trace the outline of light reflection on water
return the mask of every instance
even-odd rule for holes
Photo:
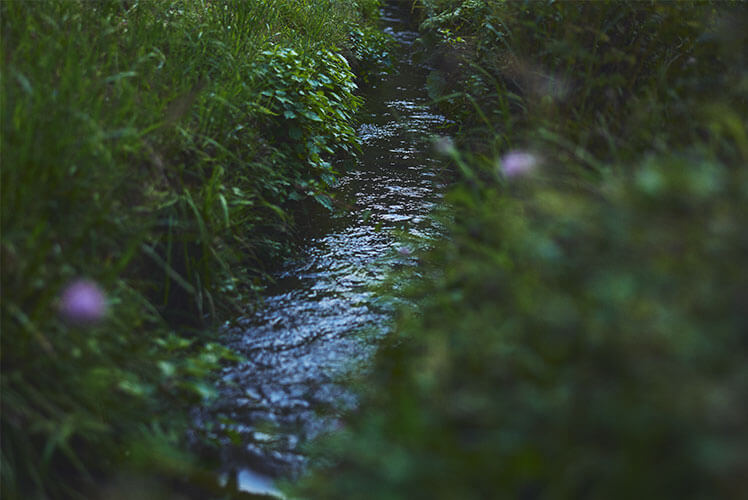
[[[226,369],[223,374],[220,401],[201,418],[218,426],[217,438],[225,441],[223,462],[227,470],[235,470],[238,487],[273,488],[268,476],[294,477],[304,468],[305,458],[300,445],[322,432],[335,427],[337,417],[355,406],[355,397],[338,382],[351,368],[366,362],[373,352],[372,338],[386,331],[389,314],[376,305],[370,287],[380,281],[393,263],[407,261],[407,252],[399,252],[393,229],[425,238],[438,236],[437,228],[428,216],[439,198],[439,162],[430,157],[429,136],[436,133],[446,120],[428,108],[425,87],[425,69],[411,63],[409,47],[418,34],[406,30],[395,10],[384,12],[389,31],[405,48],[399,70],[366,92],[368,116],[358,130],[364,152],[356,168],[341,179],[338,189],[350,205],[347,211],[323,223],[330,227],[329,233],[310,239],[298,258],[281,269],[261,311],[240,319],[226,333],[227,342],[248,360]],[[233,434],[233,441],[221,436]]]

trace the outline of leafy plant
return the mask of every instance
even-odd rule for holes
[[[318,50],[313,54],[304,56],[291,48],[274,47],[270,50],[263,51],[252,71],[253,82],[257,87],[265,89],[260,92],[261,99],[258,104],[268,118],[274,143],[280,145],[289,156],[307,164],[311,172],[299,173],[293,181],[324,204],[330,204],[326,200],[325,189],[333,184],[336,175],[328,158],[336,154],[352,154],[358,150],[357,136],[351,125],[352,115],[361,103],[361,99],[353,94],[356,84],[347,62],[343,57],[328,50]]]
[[[391,69],[393,65],[392,56],[392,38],[375,28],[370,26],[362,26],[356,25],[349,28],[349,37],[351,48],[352,56],[355,72],[358,73],[365,83],[369,83],[369,76],[373,75],[385,73]]]

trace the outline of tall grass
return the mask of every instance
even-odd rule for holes
[[[139,2],[9,1],[1,3],[2,201],[2,492],[6,498],[90,497],[118,471],[123,475],[145,473],[180,478],[201,468],[182,445],[187,408],[212,396],[207,376],[232,354],[213,342],[205,327],[256,300],[268,263],[286,254],[293,226],[292,200],[315,196],[325,202],[333,173],[329,161],[333,155],[355,151],[351,114],[360,103],[348,63],[333,54],[350,47],[350,33],[377,2],[263,0],[254,2],[202,1]],[[107,316],[97,321],[78,321],[66,316],[60,297],[72,282],[91,281],[106,294]],[[316,101],[299,98],[290,78],[328,70],[330,83],[315,90]],[[295,56],[284,61],[284,80],[262,77],[279,47]],[[318,121],[285,116],[274,95],[285,92],[299,112],[315,112]],[[288,137],[286,130],[296,125],[302,138]],[[339,133],[334,142],[325,142],[331,129]]]

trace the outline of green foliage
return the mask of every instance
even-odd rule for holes
[[[349,32],[349,39],[351,46],[352,58],[354,62],[354,68],[360,75],[365,83],[369,83],[369,76],[388,71],[392,68],[393,63],[392,58],[392,39],[387,35],[373,27],[364,25],[352,27]]]
[[[363,381],[365,401],[343,434],[332,436],[328,451],[337,465],[308,485],[318,498],[480,498],[484,497],[581,498],[739,498],[745,486],[741,471],[747,459],[743,396],[748,388],[745,297],[747,240],[741,226],[747,214],[748,176],[697,150],[685,154],[648,158],[635,168],[635,175],[608,179],[595,193],[549,178],[521,186],[484,185],[480,190],[457,188],[449,194],[451,232],[437,249],[422,257],[418,280],[412,280],[406,297],[418,305],[402,311],[396,334],[380,351],[375,376]]]
[[[261,99],[258,106],[268,118],[267,128],[271,128],[275,144],[285,145],[280,147],[288,150],[288,156],[307,163],[313,176],[306,172],[295,180],[297,185],[309,190],[311,194],[322,192],[325,187],[332,185],[335,178],[331,163],[323,159],[323,154],[328,157],[340,153],[353,154],[358,148],[356,135],[351,123],[352,115],[362,101],[352,93],[356,88],[350,68],[344,57],[327,50],[319,50],[305,57],[292,48],[275,47],[270,50],[263,51],[252,71],[252,81],[257,87],[267,89],[260,92]]]
[[[496,153],[513,144],[507,142],[520,136],[524,144],[553,142],[546,132],[560,136],[601,160],[632,158],[653,146],[665,151],[670,145],[691,143],[707,133],[699,104],[726,97],[719,89],[732,88],[729,106],[737,106],[746,99],[742,72],[745,36],[740,31],[741,7],[722,3],[718,16],[709,2],[536,2],[456,1],[423,1],[431,15],[423,24],[424,40],[438,47],[434,63],[439,71],[432,76],[431,89],[446,111],[460,117],[464,133],[471,135],[470,148]]]
[[[115,473],[184,478],[202,466],[183,449],[188,407],[212,398],[209,375],[233,355],[217,345],[201,325],[256,300],[266,265],[284,254],[294,221],[289,202],[311,194],[328,204],[332,155],[356,151],[351,115],[360,103],[348,64],[336,53],[348,48],[350,28],[362,17],[348,1],[264,1],[250,2],[153,2],[7,1],[0,4],[2,74],[0,84],[2,115],[1,243],[2,309],[2,498],[98,497],[91,489],[110,480]],[[70,282],[85,276],[105,290],[109,313],[101,322],[76,324],[60,317],[60,295]],[[300,130],[300,138],[289,138],[286,132],[292,123]],[[285,92],[292,97],[287,108],[276,97]]]
[[[532,499],[743,498],[746,487],[748,432],[744,394],[748,391],[746,301],[748,240],[742,227],[748,208],[745,35],[737,28],[747,19],[745,5],[700,3],[432,1],[422,1],[424,40],[436,49],[431,88],[443,109],[460,122],[459,148],[446,151],[458,178],[442,207],[443,240],[419,256],[419,266],[393,275],[388,293],[403,302],[392,337],[384,340],[372,371],[356,382],[362,401],[343,428],[320,443],[320,469],[297,488],[299,495],[317,498],[528,498]],[[528,164],[516,166],[518,152]]]
[[[380,13],[380,9],[382,2],[381,0],[352,0],[351,3],[367,22],[375,22],[379,20]],[[365,23],[363,26],[367,26]]]

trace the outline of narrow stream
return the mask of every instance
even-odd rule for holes
[[[395,69],[364,92],[367,114],[358,131],[364,150],[355,169],[344,175],[337,190],[350,209],[331,218],[328,213],[320,216],[320,234],[310,237],[299,257],[281,270],[260,311],[239,319],[226,334],[228,344],[249,360],[223,371],[220,400],[205,418],[222,428],[217,434],[229,434],[222,459],[227,474],[237,481],[238,489],[256,493],[274,493],[272,477],[296,477],[306,465],[301,444],[336,425],[336,416],[355,406],[355,397],[339,382],[349,369],[366,362],[372,353],[372,339],[386,332],[389,314],[376,304],[371,289],[394,264],[409,264],[409,249],[397,241],[394,234],[400,231],[423,237],[436,237],[437,230],[428,215],[440,196],[439,163],[432,158],[429,137],[437,133],[447,120],[429,109],[425,84],[427,70],[412,60],[413,44],[418,34],[404,21],[408,14],[389,4],[382,12],[385,29],[402,46]]]

